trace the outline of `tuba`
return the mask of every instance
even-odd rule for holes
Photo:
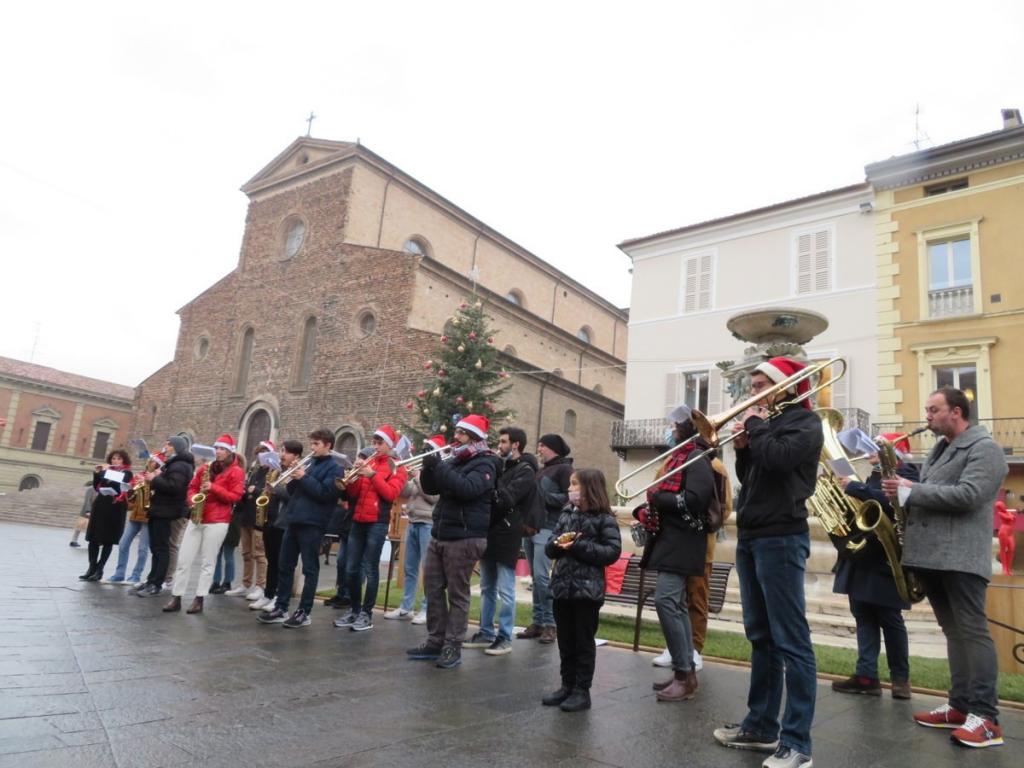
[[[919,602],[925,597],[923,588],[914,572],[903,569],[901,562],[906,515],[906,511],[897,498],[890,499],[894,522],[890,522],[880,507],[877,514],[872,510],[865,510],[865,514],[856,519],[857,528],[865,533],[872,533],[877,537],[885,552],[900,598],[910,603]],[[879,464],[882,477],[890,479],[897,477],[898,458],[894,446],[898,440],[926,430],[926,427],[892,441],[879,437],[874,440],[879,448]]]

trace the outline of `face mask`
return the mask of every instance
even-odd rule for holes
[[[581,500],[581,491],[568,490],[568,499],[571,504],[578,506]]]
[[[674,447],[678,442],[675,435],[675,430],[670,427],[665,430],[664,440],[666,445],[669,447]]]

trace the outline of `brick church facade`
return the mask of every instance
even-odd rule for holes
[[[561,432],[572,446],[577,466],[597,466],[613,479],[619,462],[609,447],[610,424],[622,418],[628,315],[483,223],[360,144],[299,138],[242,188],[250,200],[238,267],[179,310],[180,328],[173,360],[137,387],[135,433],[153,444],[176,432],[207,444],[221,431],[233,432],[248,452],[262,439],[304,438],[311,429],[325,426],[337,433],[339,450],[350,452],[362,446],[380,423],[400,424],[408,417],[404,405],[423,382],[423,363],[436,349],[446,322],[476,282],[514,385],[502,404],[516,410],[515,423],[525,428],[532,442],[543,432]]]

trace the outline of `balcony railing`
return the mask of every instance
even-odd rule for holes
[[[1024,417],[1008,417],[1010,418],[979,419],[975,422],[986,428],[993,438],[1003,449],[1008,461],[1016,463],[1024,462]],[[923,460],[935,445],[935,436],[929,430],[910,439],[913,454],[916,461]],[[901,424],[874,424],[873,434],[889,432],[909,433],[927,424],[920,420],[919,422],[905,422]]]
[[[973,287],[969,285],[960,287],[929,291],[929,317],[933,318],[973,314],[974,310],[973,295]]]
[[[616,421],[612,423],[611,436],[611,449],[618,451],[634,448],[645,448],[662,450],[666,448],[665,435],[669,425],[664,419],[636,419],[634,420]],[[866,432],[870,429],[870,414],[859,408],[840,408],[844,418],[844,428],[858,427]]]

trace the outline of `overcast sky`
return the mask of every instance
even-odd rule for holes
[[[1000,107],[1024,106],[1021,59],[1024,13],[1020,2],[823,2],[517,3],[234,3],[19,3],[6,8],[0,35],[0,107],[0,354],[134,386],[173,357],[178,308],[236,266],[247,202],[238,188],[306,129],[306,114],[314,110],[313,137],[361,142],[455,203],[622,307],[629,302],[628,260],[615,246],[619,241],[863,180],[864,164],[913,150],[916,104],[927,146],[998,129]]]

